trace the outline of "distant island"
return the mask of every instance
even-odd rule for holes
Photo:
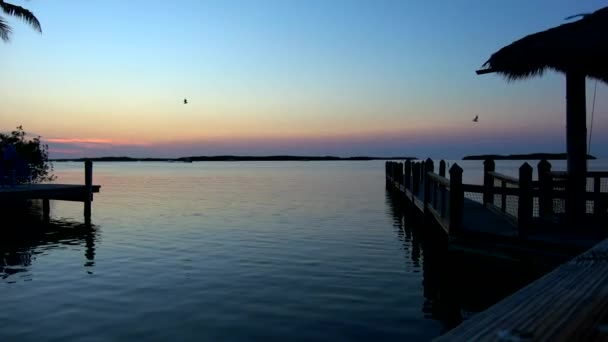
[[[531,154],[522,154],[500,155],[489,154],[487,155],[475,155],[467,156],[463,157],[463,160],[484,160],[488,159],[499,160],[539,160],[543,159],[552,160],[567,160],[567,153],[533,153]],[[591,155],[587,155],[587,159],[591,160],[595,160],[597,158]]]
[[[285,155],[263,156],[243,156],[222,155],[218,156],[197,156],[173,158],[149,158],[115,157],[77,158],[50,159],[54,162],[72,162],[89,160],[99,162],[156,162],[160,161],[167,162],[181,162],[204,161],[347,161],[382,160],[413,160],[418,158],[412,157],[379,157],[359,156],[347,157],[325,156],[297,156]]]

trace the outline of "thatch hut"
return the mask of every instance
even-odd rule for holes
[[[608,84],[608,6],[589,14],[581,15],[582,19],[527,36],[495,52],[483,65],[484,69],[478,70],[476,74],[482,74],[495,72],[504,75],[509,80],[525,79],[530,77],[541,76],[546,69],[566,73],[567,120],[567,146],[569,183],[571,192],[569,210],[574,213],[583,214],[585,209],[585,202],[582,196],[585,190],[587,166],[586,162],[586,105],[585,82],[587,76]]]

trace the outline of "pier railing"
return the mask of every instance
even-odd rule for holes
[[[430,158],[425,161],[386,162],[387,182],[390,182],[408,197],[427,215],[431,215],[449,233],[457,233],[462,226],[465,200],[477,202],[509,222],[518,235],[525,236],[529,228],[540,222],[557,222],[564,216],[566,200],[569,194],[566,190],[568,180],[565,172],[551,172],[551,164],[544,159],[537,164],[538,180],[533,180],[533,167],[525,162],[519,169],[519,178],[496,172],[494,160],[485,160],[483,185],[469,184],[462,184],[462,169],[456,163],[449,169],[449,179],[446,175],[446,161],[440,160],[438,174],[434,169],[434,163]],[[608,218],[608,172],[588,172],[588,190],[584,196],[588,215],[598,221]]]

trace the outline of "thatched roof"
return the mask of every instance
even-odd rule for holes
[[[478,74],[496,72],[504,75],[510,80],[526,78],[542,74],[545,70],[550,69],[565,72],[572,70],[578,70],[586,75],[608,83],[608,6],[590,14],[584,15],[582,19],[527,36],[504,47],[492,55],[488,61],[483,65],[484,69],[477,71]]]

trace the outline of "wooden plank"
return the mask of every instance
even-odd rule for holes
[[[450,184],[450,182],[448,178],[444,177],[432,172],[428,173],[429,177],[434,181],[449,188]]]
[[[70,198],[71,200],[75,200],[87,192],[83,185],[59,184],[31,184],[29,185],[20,185],[13,187],[0,188],[0,200],[12,200],[35,199],[55,199]],[[93,185],[91,189],[92,193],[98,193],[100,189],[100,185]]]
[[[464,214],[463,217],[462,229],[463,233],[470,232],[484,233],[509,237],[514,237],[517,235],[517,231],[510,222],[487,208],[481,203],[465,198],[463,209]]]
[[[436,211],[433,207],[429,205],[427,209],[431,215],[432,215],[435,220],[445,232],[447,234],[449,234],[449,223],[447,219],[442,218],[440,213]]]
[[[520,192],[519,188],[498,187],[494,187],[493,189],[492,187],[492,194],[507,195],[509,195],[518,196]],[[483,185],[471,184],[462,184],[463,190],[464,192],[483,193],[485,189]]]
[[[512,184],[519,184],[519,179],[516,178],[511,176],[500,173],[494,171],[487,173],[496,179],[505,181]]]
[[[439,338],[434,341],[550,341],[608,341],[608,333],[605,326],[608,321],[608,252],[608,239],[593,248],[532,283],[483,312],[473,316],[459,326]]]

